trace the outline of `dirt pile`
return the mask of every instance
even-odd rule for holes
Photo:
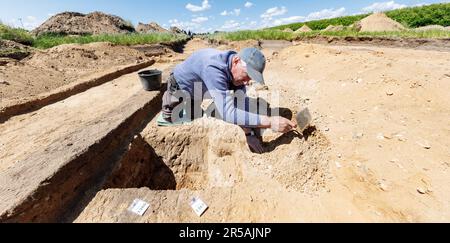
[[[128,23],[118,16],[110,15],[100,12],[94,12],[86,15],[81,13],[71,12],[63,12],[52,17],[37,28],[32,33],[36,35],[41,35],[47,33],[52,33],[73,35],[98,34],[109,34],[130,33],[135,31],[134,27],[129,23]]]
[[[108,69],[124,65],[134,64],[148,60],[144,53],[125,46],[118,46],[108,43],[93,43],[88,45],[73,44],[63,45],[52,48],[45,51],[39,51],[19,62],[13,63],[6,66],[0,66],[0,79],[6,81],[11,84],[1,89],[0,94],[0,98],[26,97],[47,92],[51,90],[68,84],[83,77]]]
[[[329,25],[328,27],[321,31],[331,31],[335,32],[342,31],[346,28],[342,25],[335,26],[333,25]]]
[[[17,60],[21,60],[31,54],[32,50],[33,49],[29,47],[13,41],[0,39],[0,58],[4,60],[7,58]],[[0,65],[2,65],[1,63],[5,63],[4,62],[0,62]]]
[[[169,31],[163,28],[156,23],[155,22],[151,22],[153,23],[147,24],[139,23],[136,29],[137,32],[142,33],[169,33]]]
[[[170,28],[170,30],[172,33],[179,34],[186,34],[186,32],[177,27],[174,26]]]
[[[13,41],[8,40],[0,39],[0,49],[29,49],[31,48],[27,46]]]
[[[245,48],[249,48],[252,47],[261,49],[260,48],[260,42],[256,40],[247,40],[245,41],[237,41],[230,43],[226,46],[228,46],[227,50],[228,49],[234,50],[239,52],[240,51]]]
[[[283,30],[283,32],[288,33],[293,33],[294,32],[291,28],[287,28]]]
[[[394,31],[400,31],[405,29],[405,27],[399,23],[394,20],[393,20],[383,13],[375,13],[367,17],[356,23],[355,23],[354,27],[359,31],[364,32],[373,32]]]
[[[312,30],[309,26],[305,25],[303,25],[303,26],[295,31],[295,33],[302,33],[311,32]]]
[[[88,71],[106,68],[110,66],[120,65],[128,63],[135,63],[144,59],[145,59],[145,55],[138,51],[128,47],[120,46],[105,42],[98,42],[85,45],[73,44],[61,45],[50,49],[45,52],[37,53],[27,61],[27,64],[42,67],[49,67],[56,70],[63,71],[69,75],[78,73],[83,73]]]

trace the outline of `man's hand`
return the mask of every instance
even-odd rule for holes
[[[250,136],[246,136],[247,142],[252,152],[260,154],[262,154],[264,151],[261,140],[256,136],[252,135],[248,135]]]
[[[282,133],[286,133],[291,131],[295,129],[297,126],[297,124],[285,118],[281,117],[270,117],[270,127],[273,131]]]

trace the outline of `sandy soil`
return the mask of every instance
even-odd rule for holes
[[[0,101],[4,99],[20,99],[25,97],[29,97],[48,92],[57,88],[68,84],[82,78],[104,70],[129,64],[139,63],[149,59],[145,54],[129,47],[115,46],[109,43],[94,43],[86,45],[71,44],[58,46],[44,51],[37,51],[29,57],[18,62],[12,62],[0,67],[0,80],[7,83],[0,83]]]
[[[283,95],[282,104],[298,111],[298,100],[307,99],[306,103],[315,113],[317,129],[323,131],[330,142],[331,154],[330,164],[333,180],[327,182],[331,191],[323,196],[329,200],[329,220],[397,221],[448,221],[450,216],[449,205],[450,194],[448,174],[450,155],[450,144],[447,138],[450,134],[450,109],[449,102],[450,74],[448,68],[450,61],[447,52],[423,51],[369,47],[338,47],[302,44],[287,48],[272,56],[267,69],[270,90],[279,90]],[[270,51],[265,52],[270,56]]]
[[[268,132],[264,134],[266,153],[259,155],[248,152],[243,133],[237,127],[209,119],[202,119],[192,125],[174,128],[157,128],[153,121],[141,134],[144,140],[164,162],[172,172],[178,191],[153,191],[147,188],[115,187],[99,192],[76,222],[340,222],[448,222],[450,218],[450,180],[448,176],[450,165],[450,136],[449,71],[450,59],[447,52],[387,48],[299,44],[280,50],[263,50],[269,59],[266,73],[267,89],[251,90],[252,96],[269,97],[276,92],[280,94],[280,107],[288,108],[294,113],[307,106],[313,111],[315,129],[310,129],[303,138],[294,134],[281,135]],[[134,217],[125,210],[135,198],[141,198],[158,207],[142,217]],[[187,206],[192,196],[201,196],[211,208],[200,218]],[[204,43],[197,42],[188,48],[204,47]]]

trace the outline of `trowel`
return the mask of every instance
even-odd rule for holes
[[[303,133],[305,129],[307,129],[310,125],[312,121],[312,117],[310,112],[308,108],[305,108],[296,115],[297,126],[297,130],[301,133]]]

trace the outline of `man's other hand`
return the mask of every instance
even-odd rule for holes
[[[281,117],[270,117],[270,128],[275,132],[285,133],[289,132],[293,130],[297,127],[297,124],[285,118]]]

